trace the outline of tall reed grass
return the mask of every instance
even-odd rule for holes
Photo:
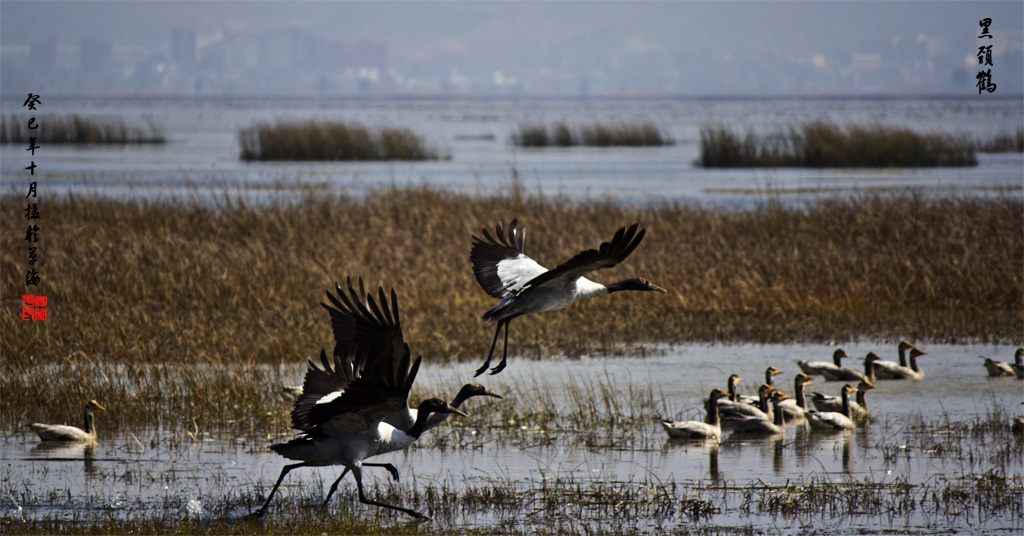
[[[40,128],[29,130],[25,121],[17,118],[12,114],[3,117],[0,121],[0,144],[27,144],[30,137],[34,137],[37,143],[62,144],[161,144],[166,142],[162,129],[151,122],[143,126],[126,124],[122,118],[89,117],[75,114],[65,116],[45,115],[37,118],[36,123]]]
[[[942,134],[919,133],[905,128],[878,125],[870,126],[851,125],[844,128],[828,122],[812,122],[774,132],[762,133],[751,131],[741,135],[722,125],[706,126],[702,128],[700,138],[701,153],[698,162],[701,167],[801,167],[824,168],[865,167],[872,168],[893,167],[976,166],[975,143],[968,140]]]
[[[571,126],[563,122],[556,122],[549,125],[542,123],[521,123],[511,137],[512,141],[516,146],[533,148],[548,147],[589,146],[594,147],[629,146],[657,146],[670,145],[674,143],[670,137],[653,123],[644,122],[594,123]]]
[[[23,322],[16,313],[0,315],[3,357],[10,367],[84,354],[105,362],[301,362],[332,340],[325,313],[319,306],[326,290],[349,275],[366,277],[368,285],[394,286],[402,300],[408,335],[425,355],[474,359],[487,349],[491,331],[478,317],[495,303],[476,285],[468,259],[470,235],[516,216],[529,230],[528,254],[550,267],[585,247],[595,247],[623,225],[639,220],[648,232],[643,244],[625,263],[594,275],[601,282],[640,274],[669,290],[669,295],[640,295],[588,301],[559,312],[522,318],[514,348],[524,354],[614,352],[623,344],[642,342],[709,341],[793,342],[905,337],[918,340],[1017,340],[1024,310],[1024,211],[1018,198],[930,200],[910,195],[824,201],[799,211],[769,205],[751,211],[723,212],[670,203],[634,209],[611,202],[566,205],[528,196],[480,198],[427,189],[381,191],[362,198],[335,197],[319,192],[305,201],[268,206],[229,204],[218,208],[139,201],[124,202],[74,197],[49,201],[46,219],[48,243],[37,266],[43,282],[39,289],[25,287],[26,252],[18,232],[0,234],[3,300],[15,312],[27,290],[50,297],[50,318],[44,322]],[[23,224],[24,203],[6,196],[0,202],[5,229]]]
[[[407,128],[384,127],[372,128],[354,122],[332,121],[307,121],[299,122],[279,121],[273,124],[262,123],[242,129],[239,134],[241,160],[279,161],[283,160],[296,161],[312,160],[327,161],[435,160],[440,157],[435,150],[429,148],[425,140]]]
[[[1013,134],[1005,132],[991,137],[987,139],[981,139],[976,142],[976,151],[984,153],[995,153],[1024,152],[1024,128],[1020,128]]]

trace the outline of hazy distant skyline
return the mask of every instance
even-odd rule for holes
[[[1003,94],[1024,90],[1024,2],[778,2],[221,2],[154,1],[150,2],[29,2],[6,0],[0,3],[0,91],[18,92],[31,83],[45,84],[50,92],[111,91],[170,93],[346,93],[356,91],[403,93],[680,94],[923,93],[968,92],[975,85],[978,20],[990,16],[994,59],[993,78]],[[176,65],[171,33],[194,37],[196,65]],[[98,46],[105,73],[85,72],[82,47],[85,42]],[[56,66],[43,74],[32,62],[48,42],[55,46]],[[354,57],[341,65],[330,58],[342,50]],[[367,60],[359,47],[381,51]]]

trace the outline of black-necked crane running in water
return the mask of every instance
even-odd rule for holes
[[[354,346],[360,346],[372,355],[385,356],[399,355],[394,350],[407,345],[401,325],[399,309],[396,300],[388,307],[383,295],[379,296],[383,307],[378,307],[371,297],[365,292],[363,282],[360,277],[358,292],[349,277],[347,281],[347,292],[336,284],[337,297],[326,291],[330,304],[321,302],[322,306],[329,312],[336,344],[334,355],[347,355]],[[418,409],[406,406],[397,412],[384,418],[383,422],[401,430],[410,429],[418,419]],[[503,397],[476,383],[469,383],[464,385],[452,400],[451,407],[457,409],[468,399],[476,396]],[[423,428],[424,432],[442,424],[453,413],[447,412],[430,413]],[[324,504],[328,503],[348,469],[346,468],[331,487]],[[398,471],[393,465],[383,464],[391,473],[398,481]],[[399,450],[406,447],[396,444],[392,450]],[[305,425],[301,418],[299,424]]]
[[[502,301],[482,316],[484,320],[498,322],[486,361],[476,372],[477,377],[488,369],[501,329],[505,329],[503,357],[500,363],[491,370],[491,374],[498,374],[507,365],[508,337],[508,326],[513,319],[523,315],[559,309],[581,300],[626,290],[667,292],[646,279],[637,277],[606,285],[594,282],[582,276],[599,269],[611,267],[623,261],[639,244],[646,233],[635,224],[618,230],[610,241],[602,243],[597,249],[584,250],[549,271],[524,253],[525,229],[519,230],[517,220],[513,219],[506,230],[499,222],[493,237],[486,228],[482,229],[483,238],[474,236],[470,258],[477,281],[488,294]]]
[[[354,344],[366,345],[374,355],[393,355],[395,348],[406,344],[396,303],[389,309],[390,315],[384,315],[376,309],[370,310],[370,305],[375,305],[365,292],[362,279],[359,280],[358,292],[349,277],[347,281],[347,293],[340,285],[336,285],[337,298],[329,292],[326,293],[330,304],[321,302],[322,306],[329,312],[336,344],[334,354],[345,355]],[[458,408],[468,399],[477,396],[487,396],[501,399],[503,397],[476,383],[469,383],[464,385],[452,400],[451,407]],[[385,419],[387,423],[402,429],[412,426],[417,417],[417,409],[407,407],[405,411],[401,411]],[[450,416],[449,412],[430,415],[425,430],[433,428],[445,421]]]
[[[342,476],[350,470],[356,480],[359,502],[396,510],[421,518],[427,517],[414,510],[369,499],[365,495],[362,483],[362,466],[378,466],[386,468],[397,478],[397,471],[392,464],[365,463],[366,458],[408,447],[422,434],[431,415],[435,413],[452,413],[466,415],[440,398],[427,399],[420,403],[412,428],[401,429],[384,422],[389,416],[408,411],[409,394],[422,358],[411,359],[411,353],[407,344],[382,345],[371,337],[370,342],[351,344],[344,355],[335,353],[332,364],[325,352],[321,352],[322,368],[309,361],[302,392],[292,412],[292,427],[303,432],[302,436],[287,442],[273,445],[271,449],[285,457],[300,462],[285,466],[267,499],[256,515],[264,513],[285,476],[292,470],[300,467],[345,466]],[[380,289],[380,307],[371,298],[367,298],[368,314],[375,316],[383,323],[397,322],[397,296],[391,291],[392,307],[388,306],[384,291]]]

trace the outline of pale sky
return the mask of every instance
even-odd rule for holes
[[[392,90],[419,80],[447,84],[468,80],[466,87],[477,90],[506,85],[526,93],[577,92],[583,85],[605,92],[684,92],[782,93],[863,91],[936,92],[974,83],[980,18],[992,17],[993,49],[993,72],[1008,90],[1022,91],[1024,37],[1024,2],[928,1],[884,2],[851,1],[669,2],[221,2],[154,1],[144,2],[29,2],[6,0],[0,3],[0,39],[6,92],[23,72],[31,42],[56,38],[62,61],[74,68],[83,39],[98,39],[111,43],[113,60],[158,62],[169,55],[172,29],[183,28],[195,32],[199,59],[210,58],[218,43],[240,36],[255,36],[264,48],[287,42],[265,36],[304,35],[349,43],[368,39],[385,45]],[[256,72],[243,75],[258,85],[261,76],[275,77],[255,58]]]

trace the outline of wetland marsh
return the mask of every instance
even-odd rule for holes
[[[824,116],[841,123],[875,121],[929,129],[1018,123],[1022,104],[1010,98],[950,107],[951,100],[748,100],[560,102],[334,101],[311,106],[253,100],[184,103],[158,100],[88,106],[152,115],[168,135],[164,146],[117,149],[49,148],[40,179],[46,244],[39,266],[51,314],[46,322],[24,322],[11,313],[0,316],[0,475],[0,530],[5,534],[764,534],[1019,534],[1024,528],[1024,443],[1009,426],[1024,410],[1024,381],[986,377],[981,355],[1008,362],[1024,336],[1024,216],[1020,155],[980,155],[977,168],[752,171],[695,169],[700,125],[709,114],[765,128]],[[379,459],[397,465],[402,480],[394,484],[383,471],[367,471],[368,495],[426,512],[433,520],[422,523],[358,503],[348,479],[325,511],[319,507],[340,468],[300,469],[289,475],[264,519],[252,519],[285,461],[266,447],[292,436],[283,386],[301,384],[306,359],[333,345],[322,294],[349,275],[396,289],[411,350],[425,360],[411,398],[452,397],[480,363],[494,331],[478,317],[495,304],[474,282],[468,258],[471,234],[515,217],[528,229],[527,252],[548,267],[635,220],[648,230],[644,241],[622,265],[593,275],[602,283],[638,274],[669,290],[668,295],[603,298],[516,322],[506,371],[478,379],[505,400],[470,400],[467,418],[451,418],[408,450]],[[789,391],[798,359],[825,360],[840,346],[860,361],[871,350],[890,360],[903,337],[926,350],[924,381],[882,381],[867,395],[874,421],[852,432],[827,434],[788,429],[784,437],[760,439],[723,434],[722,443],[668,441],[659,419],[701,419],[704,398],[733,372],[745,377],[740,390],[750,395],[769,364],[785,371],[775,384]],[[240,164],[234,128],[280,117],[289,118],[343,118],[374,124],[408,124],[450,147],[452,160],[410,164]],[[657,120],[676,143],[660,148],[522,150],[504,144],[514,124],[564,119],[571,122]],[[102,402],[97,446],[44,446],[26,426],[33,422],[80,424],[81,404],[90,398]],[[25,262],[20,232],[0,235],[0,289],[10,311],[19,308]],[[9,178],[22,172],[21,149],[4,145],[1,215],[5,230],[23,225],[24,204]],[[55,112],[77,110],[84,101],[52,99]],[[817,379],[811,389],[835,395],[842,385]]]

